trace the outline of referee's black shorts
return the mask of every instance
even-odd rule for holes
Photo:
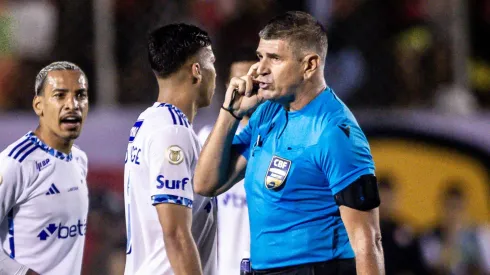
[[[356,275],[356,268],[355,259],[354,258],[350,259],[339,259],[316,263],[312,263],[286,267],[282,268],[278,268],[263,270],[254,270],[253,273],[255,275]]]

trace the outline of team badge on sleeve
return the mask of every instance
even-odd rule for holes
[[[183,161],[184,157],[184,155],[181,148],[180,147],[176,145],[172,145],[167,149],[166,156],[168,160],[171,164],[177,165],[181,163]]]
[[[129,143],[132,143],[134,140],[137,134],[143,123],[143,120],[139,120],[137,121],[136,121],[132,128],[131,128],[129,140]]]
[[[275,156],[273,156],[268,169],[266,173],[265,181],[265,185],[267,189],[275,189],[281,186],[284,182],[288,174],[291,165],[291,161],[286,159]]]

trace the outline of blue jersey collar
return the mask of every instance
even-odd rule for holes
[[[68,161],[68,162],[72,160],[72,153],[66,154],[57,150],[53,148],[52,148],[43,142],[31,131],[24,136],[28,139],[28,140],[34,144],[39,148],[51,155],[59,159],[63,160]]]
[[[320,93],[306,105],[301,109],[299,110],[293,111],[289,111],[287,112],[289,117],[293,117],[301,115],[307,112],[311,109],[316,107],[317,105],[325,103],[324,102],[324,97],[331,92],[331,89],[327,86],[325,90],[324,90]]]

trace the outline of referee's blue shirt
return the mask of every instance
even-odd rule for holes
[[[286,111],[281,105],[268,101],[259,106],[242,132],[234,138],[233,144],[248,160],[245,178],[245,186],[249,212],[251,232],[251,262],[254,269],[266,269],[338,259],[353,258],[354,253],[348,240],[348,236],[333,196],[364,174],[373,174],[375,169],[368,142],[352,113],[329,87],[299,111]]]

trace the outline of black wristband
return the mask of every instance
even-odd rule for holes
[[[243,118],[244,117],[239,117],[234,114],[232,110],[228,109],[223,106],[221,106],[221,110],[222,109],[230,113],[234,118],[238,120],[242,120]]]

